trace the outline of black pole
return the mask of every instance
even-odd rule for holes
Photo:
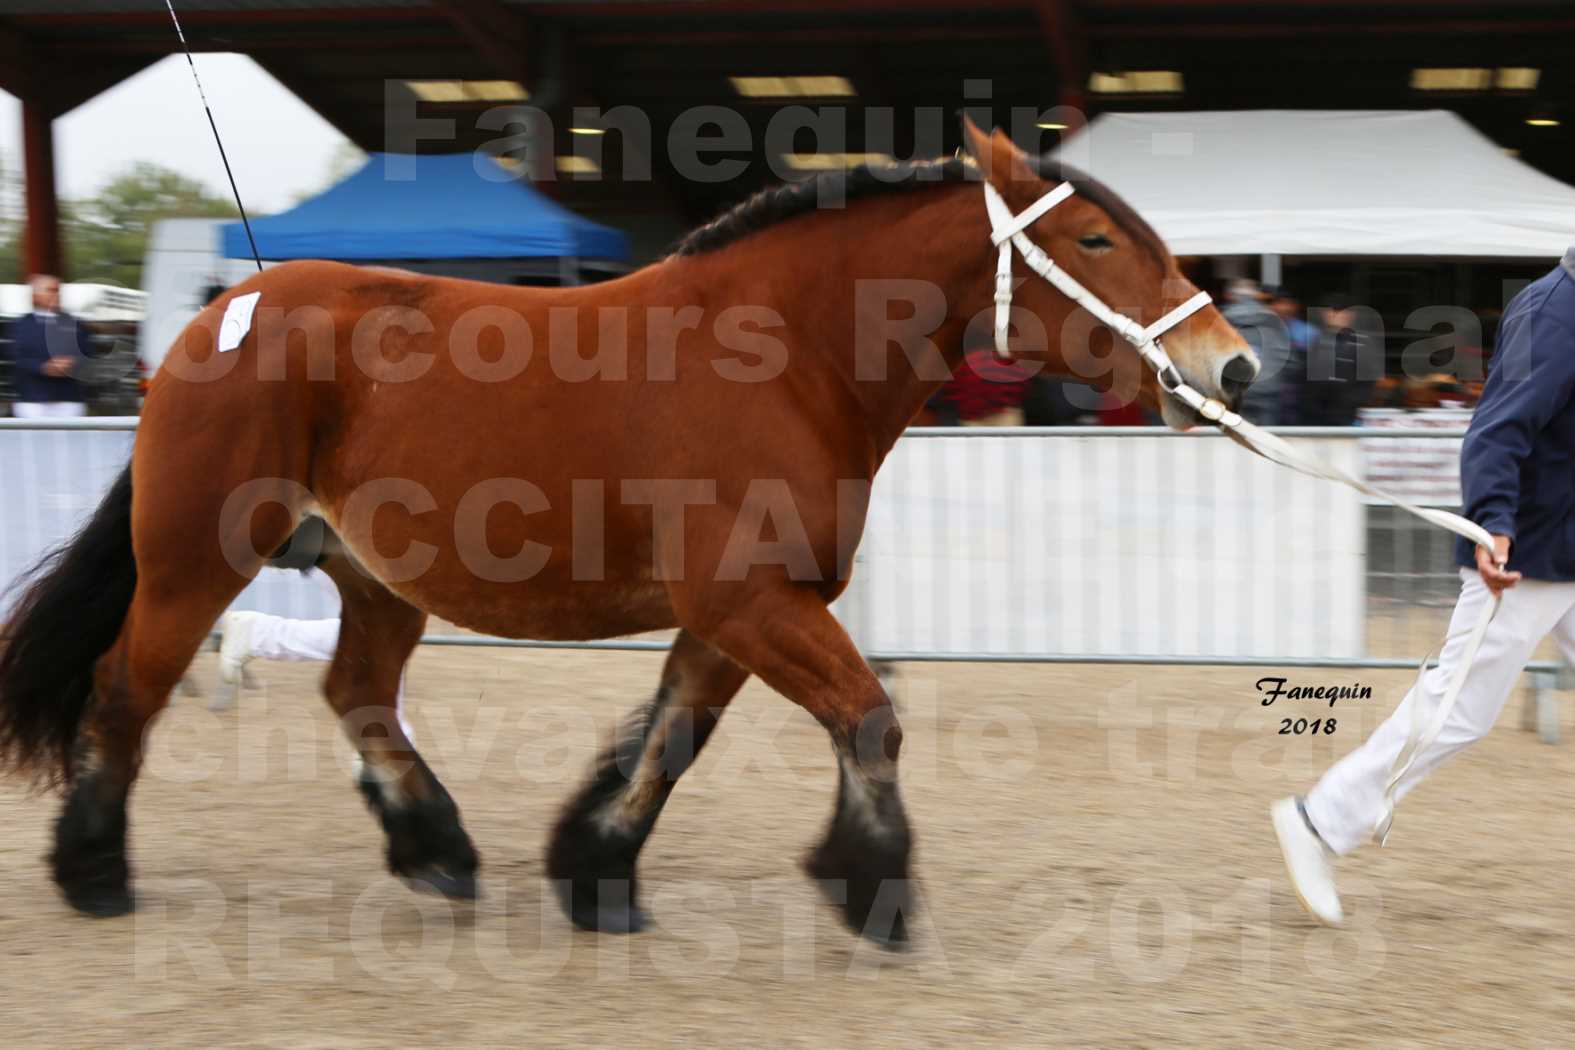
[[[217,125],[194,63],[194,59],[173,6],[173,0],[166,0],[167,7],[193,76],[224,166],[243,224],[254,259],[259,272],[263,271],[263,266],[247,213],[237,186]]]

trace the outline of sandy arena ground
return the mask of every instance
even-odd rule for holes
[[[906,665],[904,779],[925,893],[914,952],[892,957],[850,937],[795,865],[829,814],[835,774],[823,733],[792,705],[752,683],[673,798],[643,857],[644,894],[655,928],[628,939],[571,930],[542,885],[542,846],[554,815],[617,720],[650,691],[661,656],[424,648],[407,681],[412,719],[426,755],[457,798],[486,863],[485,900],[468,907],[413,894],[382,873],[382,837],[350,785],[345,754],[307,666],[257,666],[264,685],[223,715],[183,697],[161,724],[131,816],[141,909],[135,918],[94,923],[67,911],[41,865],[56,802],[0,787],[0,1039],[7,1047],[762,1046],[1435,1047],[1568,1046],[1575,1033],[1575,908],[1569,888],[1575,743],[1551,748],[1515,728],[1517,697],[1494,736],[1406,800],[1387,850],[1367,850],[1343,866],[1350,931],[1313,927],[1290,894],[1266,818],[1269,800],[1305,785],[1397,701],[1409,674],[1361,672],[1376,699],[1336,706],[1334,735],[1277,736],[1282,705],[1260,707],[1251,669]],[[1292,677],[1306,683],[1352,680],[1321,671]]]

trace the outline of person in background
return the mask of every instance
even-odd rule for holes
[[[1353,301],[1346,296],[1331,296],[1324,314],[1324,325],[1309,353],[1304,423],[1308,425],[1341,427],[1354,425],[1358,410],[1366,403],[1377,376],[1368,375],[1367,356],[1377,351],[1358,326],[1358,317]]]
[[[1097,405],[1097,394],[1085,384],[1040,374],[1032,378],[1027,387],[1022,403],[1025,426],[1043,427],[1080,425],[1091,421]]]
[[[1369,403],[1371,407],[1386,409],[1400,409],[1411,407],[1407,404],[1408,392],[1408,384],[1403,376],[1386,376],[1377,381],[1370,396]]]
[[[1317,339],[1318,329],[1305,318],[1303,306],[1295,296],[1283,288],[1270,289],[1269,307],[1283,322],[1293,350],[1306,354]]]
[[[910,424],[912,426],[956,427],[961,424],[955,405],[946,396],[946,388],[942,387],[929,398]]]
[[[1305,403],[1309,353],[1319,336],[1318,329],[1305,318],[1305,311],[1300,301],[1282,287],[1272,290],[1269,306],[1284,324],[1289,341],[1289,353],[1286,366],[1280,375],[1280,421],[1282,425],[1301,425],[1305,417]]]
[[[1259,376],[1248,389],[1239,407],[1240,414],[1253,423],[1266,426],[1282,423],[1282,387],[1290,356],[1290,340],[1282,319],[1265,304],[1266,297],[1256,282],[1248,279],[1233,279],[1226,286],[1226,306],[1222,314],[1252,347],[1261,365]]]
[[[10,331],[16,400],[11,409],[17,418],[48,418],[81,416],[86,414],[87,387],[73,375],[86,357],[82,345],[83,335],[76,319],[59,310],[60,280],[52,275],[34,275],[29,281],[32,291],[33,311],[13,322]]]
[[[977,350],[969,353],[937,396],[962,426],[1021,426],[1024,418],[1022,405],[1032,370],[1017,361],[1002,360],[991,350]]]

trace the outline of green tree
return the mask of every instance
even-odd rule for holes
[[[21,257],[22,203],[23,190],[20,173],[9,156],[0,151],[0,283],[18,283],[23,279],[21,273]]]
[[[114,283],[133,288],[140,288],[146,243],[154,222],[168,218],[232,218],[239,215],[232,201],[209,191],[201,182],[152,163],[140,162],[110,181],[92,198],[62,203],[61,218],[66,266],[65,280]]]
[[[60,203],[60,220],[65,260],[64,280],[112,283],[139,289],[146,244],[153,223],[164,218],[232,218],[239,215],[232,201],[209,191],[202,183],[155,164],[140,162],[110,181],[94,197]],[[21,254],[23,216],[4,209],[8,191],[19,193],[18,177],[0,156],[0,284],[23,281]]]
[[[15,224],[8,224],[8,228],[0,232],[0,284],[10,284],[21,283],[24,278],[21,272],[21,241],[20,228]]]

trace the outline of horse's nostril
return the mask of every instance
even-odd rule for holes
[[[1252,383],[1257,375],[1258,369],[1254,360],[1246,355],[1236,355],[1226,362],[1221,369],[1220,382],[1223,394],[1233,401],[1240,397]]]

